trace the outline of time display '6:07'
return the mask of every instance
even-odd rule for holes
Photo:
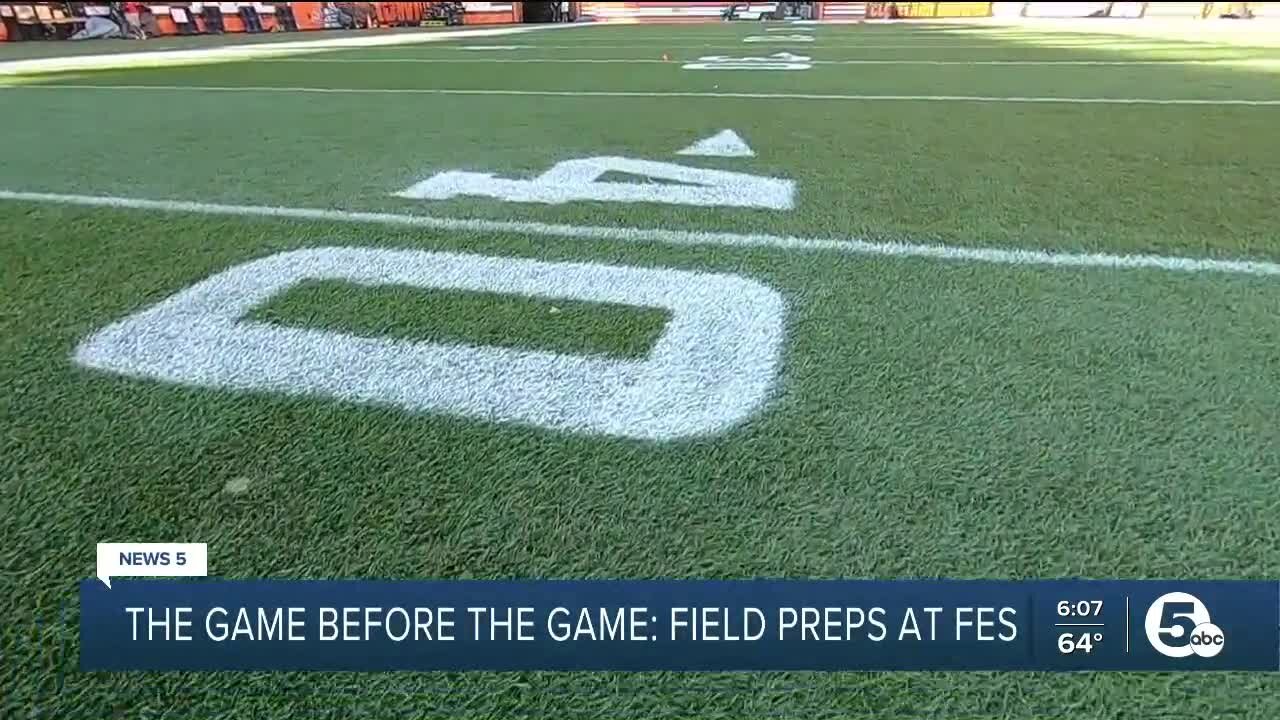
[[[1103,604],[1102,600],[1090,600],[1070,601],[1064,600],[1057,603],[1057,615],[1060,617],[1071,617],[1075,618],[1090,617],[1096,617],[1101,615]]]

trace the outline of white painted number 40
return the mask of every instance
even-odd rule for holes
[[[91,336],[76,349],[74,360],[83,366],[130,376],[195,386],[310,395],[566,431],[665,441],[715,433],[743,422],[763,403],[774,381],[783,335],[783,303],[776,291],[736,275],[385,249],[332,247],[282,253],[230,268]],[[661,308],[671,313],[667,326],[646,358],[637,360],[484,346],[363,337],[333,331],[282,326],[245,319],[252,309],[307,279],[333,279],[366,286],[395,285]],[[420,200],[479,194],[518,202],[557,203],[588,200],[783,209],[792,207],[792,181],[736,172],[617,157],[594,157],[563,161],[533,180],[502,179],[486,173],[443,172],[398,194]],[[755,155],[733,130],[725,130],[678,151],[682,155],[741,158]],[[637,183],[600,181],[610,172],[666,181]]]

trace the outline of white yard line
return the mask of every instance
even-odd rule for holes
[[[818,41],[804,46],[805,50],[875,49],[939,50],[998,49],[1021,52],[1045,49],[1152,50],[1180,50],[1190,52],[1229,51],[1239,51],[1243,48],[1223,45],[1210,45],[1194,46],[1183,43],[1123,43],[1109,42],[1082,44],[1078,43],[982,44],[919,43],[897,44],[831,43]],[[573,45],[554,45],[538,43],[518,48],[523,49],[646,49],[658,52],[671,49],[722,49],[745,50],[743,43],[729,44],[698,44],[678,43],[684,38],[674,38],[677,42],[668,43],[658,40],[643,44],[607,44],[585,43]],[[490,49],[486,45],[469,45],[468,50]],[[501,46],[494,49],[505,49]]]
[[[206,48],[38,58],[0,62],[0,75],[27,75],[44,73],[204,64],[332,51],[347,48],[353,49],[435,43],[459,39],[520,34],[540,30],[590,26],[590,24],[550,24],[498,28],[387,34],[282,42],[253,43]]]
[[[878,59],[810,60],[805,62],[817,65],[930,65],[953,66],[1097,66],[1224,65],[1265,67],[1280,66],[1280,58],[1274,59],[1153,60],[956,60]],[[483,64],[488,63],[509,64],[532,63],[572,64],[678,64],[683,61],[642,58],[522,58],[503,57],[487,58],[469,56],[445,58],[265,58],[256,61],[268,63],[326,63],[337,64],[356,63],[389,64],[405,63],[416,64]]]
[[[1215,273],[1280,277],[1280,262],[1218,260],[1173,256],[1062,252],[869,241],[854,239],[831,239],[763,234],[748,234],[607,226],[582,226],[533,222],[442,217],[428,215],[233,204],[0,190],[0,200],[228,216],[281,218],[300,220],[416,227],[450,231],[523,234],[628,243],[649,242],[680,246],[763,247],[790,251],[823,251],[862,255],[903,257],[1022,266],[1041,266],[1065,268],[1148,269],[1187,273]]]
[[[1273,107],[1280,106],[1280,99],[1135,98],[1027,96],[927,95],[790,93],[625,91],[403,88],[337,88],[282,86],[244,86],[81,84],[58,83],[54,84],[0,85],[0,91],[17,92],[27,90],[90,90],[239,93],[273,93],[355,95],[429,95],[571,97],[648,98],[707,98],[834,101],[896,101],[1043,104],[1186,106],[1230,106]]]

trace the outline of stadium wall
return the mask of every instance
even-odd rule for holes
[[[718,21],[722,13],[732,5],[745,6],[749,3],[715,2],[581,2],[581,15],[598,21],[609,22],[683,22]],[[772,11],[778,3],[768,3],[758,2],[749,4],[752,10]]]
[[[859,2],[818,2],[815,14],[818,19],[830,21],[859,21],[868,16],[868,6],[873,3]]]
[[[1091,17],[1181,19],[1219,18],[1228,16],[1264,18],[1280,15],[1280,3],[1274,2],[994,2],[992,6],[992,14],[997,17],[1068,18],[1080,18]]]
[[[251,6],[257,11],[264,33],[277,30],[276,7],[281,3],[263,2],[222,2],[216,3],[172,2],[163,4],[147,3],[152,15],[151,32],[162,36],[177,35],[181,32],[169,13],[173,7],[196,9],[215,4],[222,12],[224,33],[241,33],[247,30],[239,14],[240,6]],[[381,26],[411,24],[415,25],[427,16],[431,2],[368,2],[340,4],[359,6]],[[523,22],[521,2],[465,2],[463,21],[466,25],[507,24]],[[326,6],[335,3],[317,2],[289,2],[299,31],[326,29],[325,16]],[[84,7],[87,15],[106,15],[108,11],[106,4],[89,4]],[[14,40],[4,23],[0,23],[0,42]],[[10,7],[10,3],[0,3],[0,12]],[[203,30],[204,23],[202,18],[200,24]]]
[[[894,3],[874,3],[870,5],[889,5],[893,6],[895,18],[943,18],[986,17],[991,16],[993,3],[989,2],[898,2]]]
[[[465,25],[518,23],[523,20],[522,3],[518,2],[499,3],[495,2],[463,2],[464,10],[463,21]]]
[[[693,22],[718,21],[725,10],[735,4],[741,10],[773,12],[779,3],[772,2],[734,3],[730,2],[583,2],[582,14],[603,22]],[[991,15],[991,2],[814,2],[814,18],[831,22],[859,21],[868,17],[936,18],[953,17],[983,17]]]

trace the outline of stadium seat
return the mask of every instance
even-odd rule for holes
[[[256,9],[252,6],[246,5],[239,6],[239,15],[244,25],[245,32],[250,33],[258,33],[263,32],[263,28],[261,19]]]
[[[225,30],[224,18],[221,8],[216,4],[211,3],[204,6],[203,11],[206,32],[214,34],[223,34]]]
[[[35,6],[28,4],[18,4],[13,6],[18,39],[25,40],[35,40],[44,38],[44,29],[39,20]]]
[[[0,4],[0,41],[13,40],[19,39],[16,19],[14,15],[14,11],[12,6],[8,4]]]
[[[299,29],[292,9],[289,3],[280,3],[275,6],[276,26],[277,31],[295,32]]]

